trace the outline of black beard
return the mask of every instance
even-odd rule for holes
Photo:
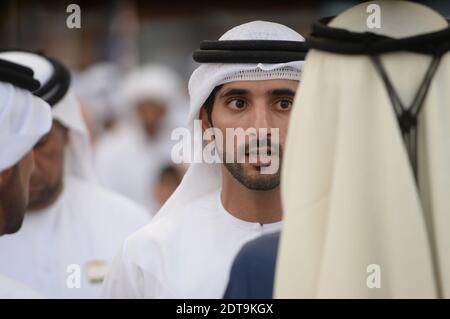
[[[243,163],[228,163],[224,162],[224,165],[233,177],[240,183],[247,188],[251,190],[260,191],[268,191],[274,189],[280,185],[280,169],[274,174],[269,174],[259,175],[254,178],[247,176],[244,172]]]
[[[60,179],[53,185],[47,187],[43,189],[43,190],[36,194],[32,194],[29,199],[28,209],[31,210],[38,210],[45,207],[49,206],[48,204],[53,197],[55,197],[55,194],[61,190],[63,183],[63,175],[61,175]]]

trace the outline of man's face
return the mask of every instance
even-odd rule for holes
[[[223,142],[222,146],[215,139],[217,150],[221,153],[224,165],[233,177],[246,187],[253,190],[272,190],[280,185],[280,165],[271,173],[265,173],[263,168],[270,165],[270,161],[276,157],[281,162],[287,128],[293,101],[299,82],[294,80],[265,80],[263,81],[240,81],[224,84],[216,93],[211,115],[212,125],[221,131],[223,136]],[[233,137],[234,143],[229,143],[230,136],[225,133],[227,128],[248,130],[249,129],[256,131],[256,135],[245,135],[245,139]],[[202,108],[201,114],[202,122],[205,130],[209,125],[206,109]],[[234,161],[228,163],[225,158],[229,152]],[[249,156],[255,156],[258,161],[252,162]],[[279,136],[275,137],[271,129],[275,129]],[[244,154],[245,158],[239,160],[239,154]],[[233,145],[231,149],[228,145]]]
[[[20,229],[28,202],[29,194],[29,183],[34,165],[33,156],[33,152],[30,151],[14,166],[0,173],[0,235],[14,233]]]
[[[30,186],[30,199],[29,208],[33,210],[45,208],[51,205],[58,197],[62,189],[63,181],[64,157],[64,150],[68,140],[68,130],[56,121],[53,121],[52,129],[38,142],[34,148],[35,164],[35,168],[31,177]]]
[[[143,126],[149,137],[154,138],[156,137],[161,127],[161,125],[164,120],[166,113],[166,106],[160,102],[148,100],[138,102],[137,108],[137,112],[140,120]]]

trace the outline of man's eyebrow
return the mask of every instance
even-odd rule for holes
[[[294,90],[286,88],[279,88],[281,89],[276,89],[272,90],[267,93],[268,95],[279,96],[285,96],[294,97],[296,93]]]
[[[221,98],[226,97],[234,96],[239,95],[247,95],[251,92],[250,91],[245,89],[232,88],[228,90],[226,90],[221,94],[220,95]]]

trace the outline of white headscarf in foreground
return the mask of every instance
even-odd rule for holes
[[[430,86],[419,117],[418,138],[418,188],[416,183],[394,110],[383,82],[367,55],[344,55],[312,50],[308,54],[302,85],[292,111],[282,175],[282,196],[285,222],[280,244],[274,295],[278,298],[417,298],[450,297],[450,89],[450,54],[446,53],[442,58]],[[381,29],[368,29],[366,25],[368,3],[358,5],[335,18],[329,25],[357,32],[370,31],[398,38],[441,30],[448,27],[446,20],[435,12],[421,5],[404,1],[381,1]],[[405,105],[409,106],[431,61],[431,56],[406,51],[379,55],[396,90]]]
[[[53,119],[58,121],[69,130],[69,144],[66,150],[65,162],[65,167],[67,174],[89,181],[95,181],[89,137],[89,134],[81,113],[80,105],[71,89],[69,90],[62,99],[52,106]],[[31,68],[34,72],[36,79],[40,81],[41,85],[45,85],[53,75],[54,69],[53,65],[44,57],[34,53],[21,51],[0,52],[0,58]]]
[[[194,71],[189,81],[190,109],[188,120],[188,127],[195,140],[202,141],[201,132],[194,132],[194,120],[199,119],[199,113],[202,106],[215,87],[222,84],[237,81],[248,81],[280,79],[300,80],[304,61],[296,61],[287,63],[273,64],[239,64],[213,63],[203,64]],[[220,164],[192,163],[186,173],[180,185],[161,209],[156,218],[163,216],[165,212],[174,211],[188,203],[206,194],[216,190],[221,186]],[[223,35],[219,40],[275,40],[304,41],[303,37],[292,29],[280,24],[262,21],[254,21],[234,27]],[[194,158],[202,157],[201,151],[198,147],[195,151],[201,152],[194,154]]]
[[[49,105],[44,101],[34,96],[29,92],[5,82],[0,82],[0,172],[5,170],[13,166],[28,152],[32,149],[35,144],[42,136],[48,132],[51,126],[51,114]]]

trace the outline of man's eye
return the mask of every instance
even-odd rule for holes
[[[236,110],[240,110],[244,108],[246,105],[245,101],[241,99],[234,99],[228,102],[228,106],[232,109]]]
[[[292,108],[293,102],[292,100],[281,100],[276,103],[277,107],[282,110],[290,110]]]

